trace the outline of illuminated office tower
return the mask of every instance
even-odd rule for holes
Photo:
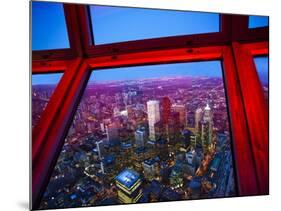
[[[100,123],[100,128],[102,132],[105,132],[105,124],[104,123]]]
[[[97,141],[96,144],[98,155],[99,159],[101,160],[104,156],[105,152],[103,140],[99,140],[101,141]]]
[[[155,100],[151,100],[147,102],[147,108],[149,128],[149,135],[150,139],[155,141],[156,140],[155,133],[155,125],[159,120],[160,122],[160,116],[159,101]]]
[[[197,134],[199,131],[199,124],[202,118],[202,114],[203,112],[201,108],[197,108],[199,109],[196,109],[195,116],[195,127]]]
[[[137,148],[142,147],[146,146],[145,145],[146,139],[147,139],[147,135],[145,129],[146,128],[139,128],[141,129],[137,129],[135,133],[135,145]]]
[[[122,93],[123,97],[123,102],[126,106],[128,103],[128,94],[124,92]]]
[[[190,110],[186,112],[186,126],[189,128],[195,128],[195,110]]]
[[[103,162],[100,162],[101,172],[103,174],[105,174],[104,166]]]
[[[154,159],[148,159],[144,161],[143,161],[142,165],[143,169],[144,177],[149,180],[151,181],[151,180],[155,179],[156,174],[159,173],[159,167],[158,162]]]
[[[190,138],[190,144],[193,149],[195,149],[197,145],[197,136],[195,135],[191,135]]]
[[[211,122],[212,120],[212,116],[211,107],[210,109],[209,105],[208,103],[204,109],[203,121],[207,121]]]
[[[161,160],[167,160],[169,155],[168,148],[168,141],[165,139],[159,139],[156,143],[156,147],[158,155]]]
[[[182,126],[186,126],[186,109],[184,105],[178,104],[174,104],[173,106],[172,104],[172,109],[174,112],[178,112],[179,113],[179,117],[180,125]]]
[[[134,115],[134,111],[132,105],[127,105],[126,108],[127,114],[129,119],[132,119]]]
[[[204,151],[208,150],[209,147],[212,142],[212,116],[211,107],[210,109],[209,105],[208,103],[204,109],[203,119],[202,124],[201,136],[202,144]]]
[[[118,198],[121,203],[135,203],[142,197],[141,180],[140,175],[135,171],[131,169],[126,169],[121,172],[121,173],[117,175],[115,179],[116,181],[117,190]]]
[[[129,142],[121,142],[120,149],[121,150],[120,155],[124,158],[130,158],[132,157],[133,149],[132,144]],[[134,160],[131,159],[125,159],[122,161],[122,165],[125,166],[130,166],[132,165],[132,161]]]
[[[106,125],[106,129],[107,141],[113,141],[118,140],[119,136],[118,129],[116,125],[117,124],[111,124],[107,126]]]
[[[164,124],[167,124],[170,116],[171,110],[171,103],[169,98],[168,97],[164,97],[162,100],[161,107],[162,105],[162,119]]]
[[[196,151],[193,149],[191,150],[190,151],[186,153],[186,159],[188,163],[188,164],[193,165],[197,164],[198,163],[199,163]]]
[[[116,174],[115,169],[116,165],[115,164],[116,156],[113,154],[108,155],[104,156],[104,157],[100,163],[101,169],[101,173],[105,174],[112,179],[113,179]]]
[[[169,119],[167,131],[167,138],[170,144],[173,143],[177,143],[179,139],[180,133],[180,113],[173,111]]]
[[[113,113],[114,118],[115,117],[120,116],[120,112],[119,108],[115,107],[114,106]]]

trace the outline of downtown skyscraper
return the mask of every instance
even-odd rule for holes
[[[156,137],[155,132],[155,124],[160,121],[160,106],[159,101],[155,100],[151,100],[147,102],[147,111],[148,115],[149,133],[149,138],[154,141],[155,141]]]

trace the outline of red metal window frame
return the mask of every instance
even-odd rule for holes
[[[64,70],[64,74],[49,102],[38,124],[32,131],[32,208],[38,208],[42,196],[44,192],[64,142],[64,138],[67,134],[68,129],[88,79],[92,70],[108,68],[152,64],[215,60],[221,60],[222,62],[231,126],[238,192],[239,196],[262,194],[268,194],[268,110],[255,69],[252,56],[268,54],[268,27],[258,29],[248,30],[248,16],[232,15],[221,15],[221,31],[217,33],[168,37],[101,45],[91,45],[92,38],[89,21],[89,11],[87,5],[64,4],[64,9],[70,44],[70,49],[49,50],[32,52],[32,73],[50,73]]]
[[[242,44],[235,42],[231,45],[233,45],[234,56],[236,61],[237,67],[239,69],[238,73],[238,77],[240,82],[244,104],[245,113],[248,125],[249,132],[250,136],[250,140],[252,148],[252,152],[255,159],[255,165],[258,183],[258,187],[261,193],[265,193],[269,192],[269,168],[268,170],[269,162],[268,158],[269,154],[269,147],[268,143],[269,135],[269,114],[268,105],[266,100],[264,94],[255,65],[253,60],[254,56],[268,55],[268,42]]]

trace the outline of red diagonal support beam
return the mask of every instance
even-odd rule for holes
[[[83,61],[84,52],[85,48],[83,40],[85,36],[84,32],[81,27],[78,11],[79,6],[74,4],[64,4],[64,9],[68,33],[70,45],[71,49],[66,49],[41,52],[35,52],[33,56],[32,71],[34,73],[42,73],[59,71],[60,67],[65,72],[54,93],[51,97],[49,102],[37,126],[33,129],[32,136],[32,208],[38,208],[40,204],[41,198],[46,188],[55,164],[64,142],[63,138],[67,130],[67,126],[75,109],[75,106],[78,102],[79,90],[82,90],[83,85],[86,83],[89,72],[87,63]],[[76,59],[71,62],[68,58],[73,58],[74,55]],[[62,58],[65,60],[58,60]]]
[[[45,121],[40,121],[38,126],[33,133],[32,152],[32,198],[33,208],[38,208],[40,204],[41,198],[47,186],[58,157],[61,151],[61,149],[64,143],[64,137],[67,131],[67,127],[71,122],[71,118],[76,108],[77,102],[78,104],[80,94],[89,76],[88,65],[80,59],[77,59],[66,71],[50,101],[42,117]]]

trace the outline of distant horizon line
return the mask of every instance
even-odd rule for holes
[[[155,79],[159,80],[160,78],[160,80],[167,79],[165,80],[169,79],[173,79],[188,78],[222,78],[218,76],[174,76],[168,77],[170,76],[166,76],[164,77],[155,77],[139,79],[128,79],[124,80],[126,79],[114,80],[101,80],[97,81],[93,80],[94,81],[89,80],[89,83],[109,83],[125,81],[138,81],[153,80],[157,80]]]
[[[165,77],[154,77],[150,78],[136,79],[131,79],[113,80],[93,80],[89,79],[88,84],[94,84],[92,83],[98,84],[113,83],[129,81],[141,81],[161,79],[172,79],[189,78],[221,78],[223,77],[215,76],[170,76],[172,77],[167,76]],[[59,83],[60,82],[55,82],[57,83],[44,83],[32,84],[32,86],[41,85],[55,85]]]

